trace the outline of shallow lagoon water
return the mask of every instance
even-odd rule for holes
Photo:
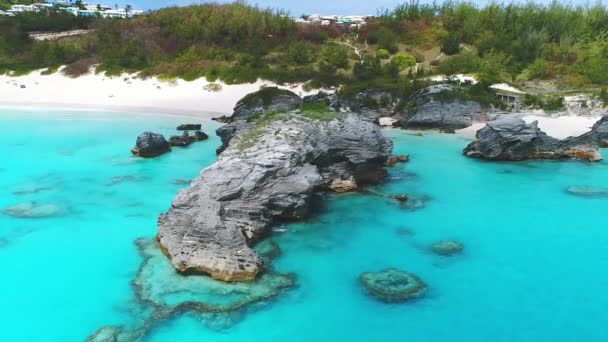
[[[298,286],[241,315],[232,325],[216,327],[189,313],[161,323],[145,336],[148,341],[339,341],[449,341],[607,341],[608,337],[607,295],[608,233],[604,222],[608,199],[575,197],[564,192],[569,185],[608,187],[608,163],[592,164],[573,162],[489,163],[466,159],[459,152],[468,142],[459,136],[430,134],[420,137],[392,129],[385,132],[395,140],[395,153],[409,153],[413,161],[390,168],[390,183],[371,188],[367,195],[327,195],[325,212],[305,223],[291,224],[272,236],[284,252],[273,264],[278,272],[296,272]],[[0,214],[0,264],[4,273],[0,288],[0,341],[81,341],[102,326],[136,324],[134,289],[130,285],[142,261],[133,240],[154,237],[157,214],[167,209],[176,191],[185,185],[174,181],[192,178],[215,160],[216,137],[153,160],[131,158],[129,151],[138,133],[146,129],[171,134],[176,125],[192,119],[95,113],[2,111],[0,115],[0,208],[30,201],[61,204],[67,210],[62,216],[23,220]],[[430,286],[425,298],[404,304],[385,304],[367,296],[357,281],[360,273],[397,267],[417,274]],[[430,243],[451,238],[465,243],[465,253],[451,257],[436,256],[429,252]],[[423,209],[409,210],[388,197],[399,194],[431,198]],[[217,124],[204,122],[208,134]]]

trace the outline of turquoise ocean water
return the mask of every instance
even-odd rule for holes
[[[233,316],[230,324],[217,325],[189,312],[160,321],[144,333],[146,341],[471,341],[607,341],[608,235],[605,220],[608,209],[608,199],[575,197],[564,192],[569,185],[608,187],[608,163],[590,164],[573,162],[488,163],[465,159],[459,152],[468,142],[460,136],[430,134],[420,137],[400,131],[386,131],[395,140],[395,153],[409,153],[413,161],[390,169],[391,182],[374,188],[366,195],[327,196],[325,212],[307,222],[288,225],[272,236],[284,252],[274,263],[276,272],[297,274],[297,286]],[[134,159],[129,152],[138,134],[147,129],[170,135],[177,124],[192,121],[184,118],[84,112],[36,112],[0,110],[0,209],[29,202],[61,208],[57,216],[42,218],[16,218],[0,213],[0,341],[81,341],[101,327],[111,325],[139,326],[151,317],[136,312],[137,301],[132,283],[143,260],[133,241],[155,236],[157,214],[166,210],[176,192],[214,160],[219,140],[212,135],[217,123],[203,122],[212,139],[152,160]],[[395,267],[418,274],[430,287],[424,299],[403,304],[385,304],[367,296],[358,283],[359,273]],[[431,242],[452,238],[465,244],[464,254],[442,258],[429,252]],[[386,197],[397,194],[429,198],[426,207],[411,211]],[[158,258],[158,270],[166,266],[163,258]]]

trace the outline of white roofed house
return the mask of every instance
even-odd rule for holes
[[[12,5],[10,10],[9,11],[9,12],[17,14],[17,13],[32,12],[36,12],[39,10],[38,7],[37,7],[33,5],[22,5],[18,4],[16,5]]]
[[[500,84],[495,84],[489,87],[491,89],[495,92],[497,97],[502,101],[516,110],[519,109],[522,102],[522,97],[524,97],[526,93],[522,91],[507,84],[502,83]]]

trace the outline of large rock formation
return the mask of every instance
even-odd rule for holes
[[[263,106],[271,110],[255,116],[245,113],[245,105],[240,101],[231,123],[218,131],[226,147],[216,163],[202,171],[201,175],[177,195],[170,210],[159,218],[158,239],[163,250],[178,271],[208,274],[214,278],[226,281],[244,281],[254,279],[263,268],[263,261],[251,247],[268,233],[272,225],[278,221],[303,219],[310,213],[313,196],[319,189],[326,189],[337,182],[348,180],[353,186],[380,181],[386,174],[383,166],[392,149],[392,144],[374,124],[360,120],[356,115],[330,112],[324,120],[311,119],[312,115],[297,110],[277,112],[276,108],[288,108],[300,102],[292,96],[280,95]]]
[[[504,161],[518,161],[532,159],[564,159],[571,158],[592,161],[598,161],[603,159],[597,149],[606,138],[605,132],[608,125],[608,120],[605,118],[598,122],[591,131],[578,137],[561,140],[549,136],[540,129],[536,121],[528,124],[520,118],[508,118],[489,122],[484,128],[477,132],[477,140],[466,147],[463,153],[468,157],[491,160]]]
[[[399,120],[394,124],[403,128],[424,129],[461,129],[471,126],[475,118],[482,118],[485,114],[479,103],[464,99],[459,94],[460,88],[453,86],[440,84],[421,89],[399,105],[400,109],[396,116]]]
[[[139,136],[136,141],[136,146],[130,151],[135,155],[140,157],[149,158],[155,157],[163,154],[171,150],[169,142],[160,134],[149,132],[145,132]]]

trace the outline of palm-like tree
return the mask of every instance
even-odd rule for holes
[[[125,13],[127,18],[131,17],[130,16],[130,14],[132,10],[132,6],[130,5],[126,5],[125,8]]]

